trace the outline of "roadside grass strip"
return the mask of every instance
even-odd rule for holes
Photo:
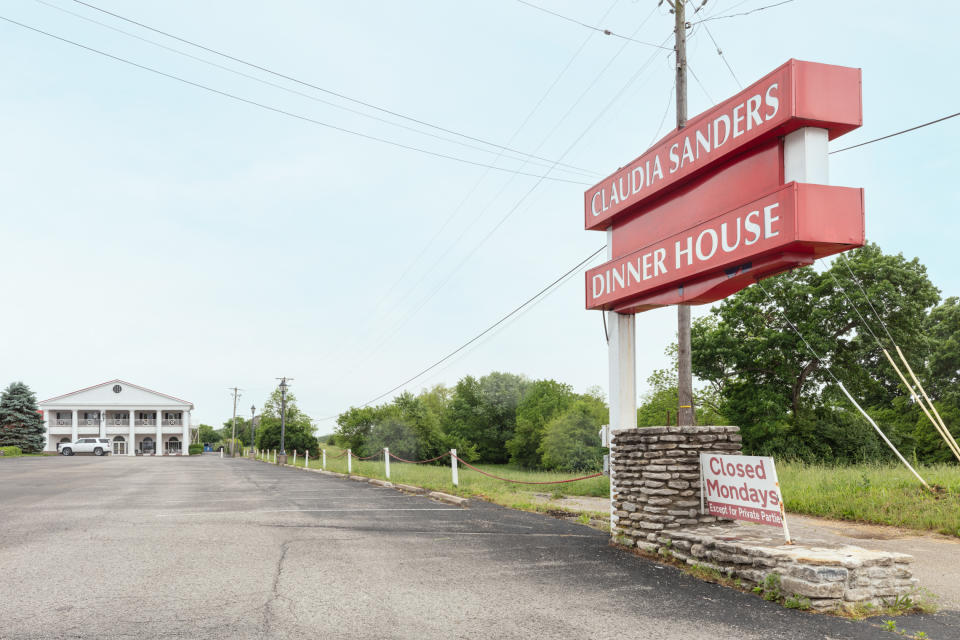
[[[602,476],[555,485],[531,485],[517,484],[481,475],[460,464],[458,486],[453,485],[449,457],[434,463],[420,464],[400,462],[393,458],[390,464],[390,483],[416,486],[431,491],[438,491],[462,497],[475,497],[503,506],[532,512],[575,511],[553,504],[537,501],[535,493],[551,492],[552,497],[579,496],[605,497],[609,496],[609,478]],[[492,474],[520,482],[562,482],[577,474],[526,470],[510,465],[475,464],[477,468]],[[385,466],[382,460],[355,460],[351,462],[351,475],[385,480]],[[327,456],[326,470],[346,474],[347,470],[346,451],[332,446],[326,446]],[[316,452],[311,452],[309,464],[310,469],[322,469],[322,462]],[[610,514],[603,512],[588,512],[598,518],[608,518]],[[304,458],[299,454],[295,466],[304,467]],[[288,456],[288,462],[292,463],[292,456]]]
[[[960,537],[960,467],[948,464],[921,466],[922,473],[937,493],[932,494],[919,487],[909,471],[898,465],[865,464],[846,466],[815,465],[799,463],[778,463],[778,472],[787,511],[836,519],[934,531],[946,535]]]
[[[777,467],[787,512],[851,521],[931,531],[960,538],[960,467],[951,464],[921,465],[916,467],[935,489],[935,494],[926,493],[903,466],[892,464],[864,464],[839,466],[778,461]],[[465,497],[476,497],[499,505],[527,511],[585,513],[591,518],[604,519],[610,514],[600,511],[578,510],[537,499],[545,494],[554,499],[584,496],[609,497],[609,478],[604,476],[558,485],[530,485],[514,484],[481,475],[462,465],[459,469],[459,486],[453,486],[449,457],[432,464],[412,464],[391,460],[390,481],[395,484],[406,484]],[[477,468],[499,476],[526,482],[560,481],[571,477],[569,473],[524,470],[512,465],[476,464]],[[351,475],[385,480],[385,466],[382,460],[359,460],[353,459]],[[328,444],[326,470],[347,474],[346,451]],[[312,470],[322,468],[318,452],[311,452],[309,465]],[[303,467],[304,461],[300,454],[296,466]]]

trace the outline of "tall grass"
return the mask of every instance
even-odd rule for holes
[[[938,493],[934,495],[924,489],[912,474],[902,465],[868,464],[833,466],[798,463],[778,463],[777,468],[786,508],[789,512],[800,513],[837,519],[929,530],[960,537],[960,467],[946,464],[918,466],[917,471],[928,483],[937,487]]]

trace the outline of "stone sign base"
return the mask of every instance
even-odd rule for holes
[[[913,591],[917,585],[910,570],[911,556],[803,539],[800,544],[786,545],[780,528],[724,520],[701,513],[700,453],[741,454],[740,435],[737,426],[693,426],[689,427],[656,427],[615,430],[611,433],[611,535],[617,543],[714,569],[742,580],[747,587],[763,583],[769,574],[777,574],[783,597],[800,596],[810,599],[812,607],[820,611],[863,604],[881,606]],[[789,495],[790,486],[782,490]]]
[[[745,523],[724,522],[714,525],[702,525],[694,528],[669,530],[650,534],[640,541],[622,537],[619,541],[647,552],[673,557],[690,565],[704,566],[742,580],[746,588],[763,583],[768,575],[775,574],[779,577],[779,588],[782,595],[788,598],[795,595],[809,598],[812,608],[818,610],[833,610],[867,604],[882,607],[914,591],[918,587],[910,568],[912,556],[889,552],[871,551],[859,547],[807,540],[802,544],[785,545],[781,529]]]

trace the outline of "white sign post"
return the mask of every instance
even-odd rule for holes
[[[724,455],[709,453],[701,453],[701,513],[728,519],[748,521],[771,526],[782,527],[787,545],[792,543],[786,521],[782,498],[773,458],[756,456]]]

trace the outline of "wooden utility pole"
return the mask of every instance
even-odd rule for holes
[[[237,402],[239,395],[239,389],[235,387],[231,389],[234,397],[233,400],[233,417],[232,434],[230,452],[231,457],[235,456],[234,455],[236,439],[236,412]]]
[[[678,407],[677,422],[678,426],[692,426],[694,422],[691,352],[691,318],[689,305],[678,304]],[[687,120],[687,76],[685,0],[674,0],[673,5],[675,16],[676,86],[676,108],[677,130],[684,128]]]

